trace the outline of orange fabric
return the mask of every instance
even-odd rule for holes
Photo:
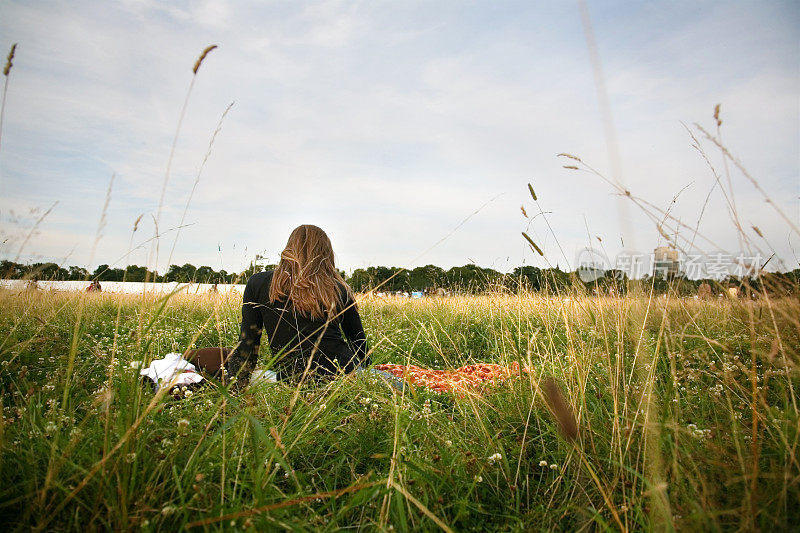
[[[438,392],[464,392],[477,389],[486,384],[498,382],[520,375],[520,367],[517,361],[508,366],[484,363],[469,365],[453,370],[437,370],[427,369],[414,365],[383,364],[375,365],[375,369],[387,372],[410,383],[411,385],[425,387]],[[523,368],[526,373],[530,371]]]

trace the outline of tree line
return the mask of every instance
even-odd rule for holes
[[[546,288],[563,289],[570,285],[570,275],[558,268],[542,269],[527,266],[516,268],[512,274],[504,274],[495,270],[470,264],[446,270],[432,264],[411,269],[381,266],[356,269],[348,276],[344,271],[339,272],[356,293],[374,290],[386,292],[414,292],[441,288],[448,291],[467,292],[483,292],[501,286],[519,285],[521,277],[524,284],[534,291]],[[242,272],[230,273],[207,266],[196,267],[192,264],[170,265],[165,274],[150,270],[143,266],[131,265],[124,268],[113,268],[106,264],[101,265],[91,272],[84,268],[75,266],[63,267],[55,263],[44,263],[22,264],[6,260],[0,262],[0,276],[7,279],[51,280],[58,281],[107,281],[204,283],[217,284],[243,283],[256,272],[273,269],[276,265],[252,264]]]
[[[91,272],[84,268],[76,266],[62,267],[55,263],[42,263],[22,264],[5,260],[0,263],[0,276],[5,279],[51,280],[58,281],[113,281],[148,282],[215,283],[222,284],[239,283],[264,267],[260,265],[252,265],[242,272],[229,273],[223,269],[217,271],[208,266],[196,267],[190,264],[178,265],[171,265],[163,275],[156,271],[152,271],[143,266],[129,265],[124,268],[113,268],[106,264],[101,265]],[[273,268],[274,264],[266,267]]]
[[[349,276],[339,271],[355,292],[365,292],[373,290],[383,292],[432,292],[440,289],[452,293],[483,293],[489,291],[517,291],[521,289],[529,291],[562,294],[578,288],[594,294],[623,294],[635,283],[651,288],[658,293],[674,292],[679,295],[697,294],[701,285],[706,284],[712,294],[718,294],[735,287],[744,293],[767,291],[777,295],[800,294],[800,269],[782,273],[764,273],[754,278],[730,276],[722,280],[705,279],[691,280],[680,277],[647,276],[638,280],[629,280],[621,270],[609,270],[597,279],[588,282],[582,281],[576,272],[566,272],[558,268],[541,268],[533,266],[520,266],[508,274],[471,264],[446,269],[433,265],[426,265],[411,269],[381,266],[355,269]],[[130,265],[124,268],[113,268],[108,265],[100,265],[92,272],[77,266],[62,267],[54,263],[21,264],[5,260],[0,263],[0,277],[8,279],[98,281],[166,282],[222,284],[243,283],[256,272],[273,269],[275,265],[252,264],[242,272],[229,273],[223,269],[218,271],[209,266],[171,265],[163,275],[142,266]]]
[[[742,295],[766,293],[778,296],[800,295],[800,267],[790,272],[763,273],[759,276],[749,277],[728,276],[722,279],[689,279],[682,276],[646,275],[639,279],[630,279],[623,271],[611,269],[604,272],[596,279],[585,281],[578,275],[578,271],[567,272],[558,268],[541,268],[533,266],[521,266],[506,274],[491,269],[470,264],[445,270],[434,265],[428,265],[408,270],[396,267],[371,267],[356,270],[346,279],[355,292],[374,290],[389,292],[410,292],[441,288],[454,292],[471,293],[481,293],[489,291],[503,291],[516,292],[521,290],[554,294],[566,294],[576,290],[598,295],[623,295],[635,286],[661,294],[669,292],[679,296],[690,296],[707,291],[710,295],[719,295],[734,287]]]

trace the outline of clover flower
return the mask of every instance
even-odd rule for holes
[[[431,414],[431,404],[430,399],[426,399],[423,405],[422,414],[427,417]]]
[[[495,453],[487,458],[489,464],[492,465],[502,460],[502,455],[499,453]]]
[[[699,429],[695,424],[691,423],[687,425],[687,428],[695,438],[709,438],[713,435],[710,429]]]

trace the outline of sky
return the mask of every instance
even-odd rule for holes
[[[339,267],[347,271],[374,265],[414,267],[431,263],[445,268],[471,263],[505,272],[521,265],[573,269],[588,257],[611,265],[626,257],[646,257],[657,246],[675,243],[689,262],[763,262],[774,253],[768,268],[798,268],[800,212],[800,6],[797,2],[449,1],[282,1],[0,1],[0,52],[18,44],[7,86],[0,143],[0,257],[21,262],[48,261],[79,266],[146,264],[164,271],[167,265],[189,263],[240,272],[259,254],[274,264],[294,226],[316,223],[330,235]],[[728,160],[698,127],[717,137],[733,158]],[[215,44],[195,76],[191,70],[204,47]],[[520,235],[525,230],[543,251],[540,257]],[[564,169],[585,164],[597,172]],[[583,163],[559,156],[560,152],[578,156]],[[712,114],[719,103],[720,131]]]

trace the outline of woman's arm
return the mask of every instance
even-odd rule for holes
[[[257,309],[259,305],[255,277],[254,275],[248,281],[243,294],[242,319],[240,330],[239,344],[235,348],[226,361],[225,366],[228,377],[235,378],[242,384],[246,384],[255,366],[257,361],[263,325],[262,313]]]
[[[348,296],[345,300],[345,308],[342,317],[341,327],[347,339],[353,347],[354,353],[353,366],[369,366],[371,363],[368,355],[368,347],[365,334],[359,313],[353,297]]]

